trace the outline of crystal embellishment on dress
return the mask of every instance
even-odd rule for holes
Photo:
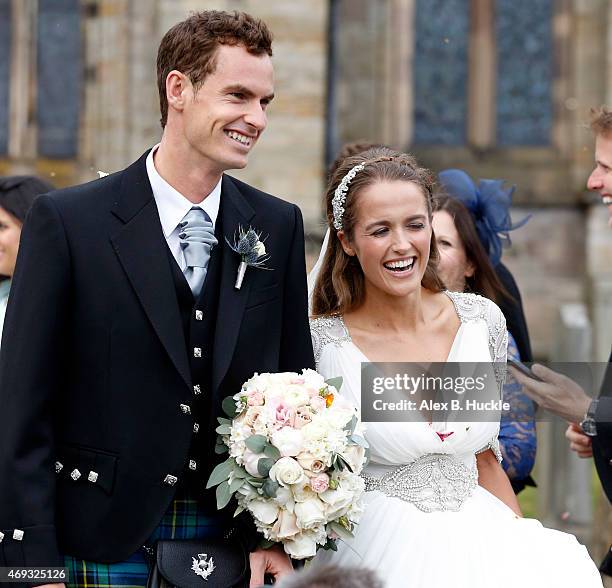
[[[57,461],[55,463],[55,470],[56,474],[58,474],[62,471],[63,467],[63,465],[61,462]]]
[[[191,413],[191,409],[189,405],[184,404],[180,404],[180,408],[183,413],[185,414],[189,414]]]
[[[5,533],[0,532],[0,544],[3,540],[5,535],[3,534]]]
[[[420,510],[424,512],[445,511],[456,511],[460,510],[465,500],[471,496],[477,484],[478,476],[476,465],[470,468],[452,456],[444,454],[428,454],[409,464],[397,468],[378,478],[366,474],[362,474],[365,484],[365,491],[379,491],[388,496],[399,498],[413,504]]]
[[[166,475],[163,481],[166,485],[170,486],[174,486],[178,480],[176,476],[168,474],[169,475]]]
[[[93,483],[97,482],[99,475],[98,473],[94,471],[90,471],[88,475],[88,481]]]
[[[192,557],[192,571],[197,575],[205,580],[210,576],[215,569],[214,561],[212,557],[208,558],[207,554],[202,553],[197,555],[197,560],[196,557]]]
[[[80,471],[76,468],[74,469],[73,469],[70,475],[71,478],[75,481],[77,481],[81,476],[81,475]]]

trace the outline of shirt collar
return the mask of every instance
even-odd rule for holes
[[[207,213],[215,227],[220,205],[222,176],[208,196],[198,204],[192,203],[168,183],[157,171],[154,164],[154,154],[159,146],[157,143],[151,150],[146,159],[146,167],[154,198],[157,206],[164,235],[167,239],[191,208],[199,207]]]
[[[8,297],[11,285],[11,281],[12,280],[8,279],[0,282],[0,299],[7,297]]]

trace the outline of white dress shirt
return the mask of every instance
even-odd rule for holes
[[[0,282],[0,342],[2,337],[3,325],[8,301],[8,297],[11,283],[11,279]]]
[[[152,149],[146,158],[146,169],[160,218],[162,229],[168,245],[177,263],[183,272],[186,268],[186,264],[179,237],[180,230],[178,225],[191,208],[198,207],[206,212],[215,227],[219,211],[222,177],[211,192],[198,204],[192,203],[161,177],[155,167],[154,160],[154,154],[159,146],[157,143]]]

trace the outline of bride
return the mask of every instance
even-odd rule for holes
[[[311,565],[335,564],[368,567],[376,571],[387,587],[427,588],[532,586],[545,587],[602,587],[601,578],[585,548],[571,535],[545,528],[537,521],[524,518],[502,467],[497,437],[499,422],[454,423],[430,422],[366,422],[366,433],[372,457],[365,471],[365,512],[352,540],[339,543],[338,552],[320,551]],[[384,148],[376,148],[345,159],[333,175],[327,193],[327,216],[330,229],[315,271],[311,329],[318,371],[327,378],[343,376],[342,394],[360,407],[360,362],[506,362],[507,335],[504,316],[494,303],[477,295],[446,292],[436,273],[437,252],[432,231],[432,182],[430,174],[410,156]],[[498,373],[498,386],[503,385],[503,373]]]

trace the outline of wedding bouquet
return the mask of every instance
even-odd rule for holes
[[[335,540],[350,538],[362,512],[361,499],[364,489],[363,479],[359,475],[366,460],[367,443],[363,437],[356,409],[336,393],[342,378],[326,381],[315,371],[307,369],[300,373],[257,374],[245,383],[239,393],[224,400],[222,409],[228,418],[219,417],[217,453],[229,452],[228,459],[216,467],[211,474],[207,487],[217,486],[217,508],[224,508],[234,495],[239,505],[234,516],[245,510],[251,512],[258,530],[264,535],[267,545],[280,541],[286,551],[292,558],[303,559],[314,556],[319,546],[336,550]]]

